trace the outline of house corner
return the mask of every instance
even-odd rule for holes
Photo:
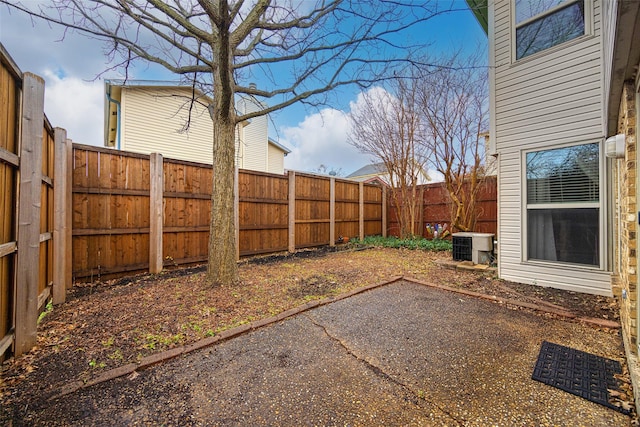
[[[614,264],[618,264],[612,277],[612,288],[620,306],[620,318],[624,345],[630,374],[635,391],[635,399],[636,407],[640,408],[640,395],[637,391],[640,387],[640,365],[638,357],[638,258],[637,253],[638,243],[637,239],[638,227],[637,182],[638,178],[637,169],[637,127],[638,121],[636,93],[634,83],[626,80],[623,87],[623,91],[619,108],[619,118],[617,132],[625,135],[625,143],[624,158],[615,161],[612,171],[612,176],[617,184],[615,190],[615,199],[617,204],[618,218],[614,227]]]

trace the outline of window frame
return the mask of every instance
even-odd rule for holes
[[[542,56],[576,43],[584,39],[593,35],[593,0],[568,0],[564,3],[553,7],[539,14],[533,16],[519,23],[516,23],[517,16],[516,11],[516,0],[511,0],[511,47],[512,63],[518,63]],[[517,29],[540,19],[547,17],[580,1],[584,1],[584,34],[541,50],[532,54],[523,56],[522,58],[517,58]]]
[[[588,139],[583,141],[532,148],[521,151],[521,218],[523,226],[521,230],[521,260],[523,264],[547,266],[552,267],[573,268],[581,270],[589,270],[606,271],[609,262],[606,250],[607,229],[606,225],[608,190],[606,186],[606,161],[604,153],[604,145],[601,140]],[[579,146],[598,143],[598,170],[599,198],[597,202],[538,203],[528,203],[527,168],[527,154],[532,153]],[[556,209],[575,209],[578,208],[598,208],[598,255],[599,265],[594,265],[538,259],[530,259],[528,251],[529,210]]]

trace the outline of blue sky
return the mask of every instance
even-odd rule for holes
[[[23,72],[30,71],[45,78],[46,84],[45,111],[53,125],[65,128],[69,137],[76,142],[93,145],[103,145],[103,79],[123,77],[113,71],[106,71],[110,66],[104,52],[104,45],[99,41],[71,33],[66,34],[62,28],[35,21],[14,11],[9,11],[6,6],[0,6],[0,41]],[[323,164],[329,168],[340,169],[344,175],[353,172],[370,161],[347,143],[348,123],[345,116],[351,104],[356,102],[360,89],[353,87],[342,89],[336,96],[332,96],[333,104],[319,109],[307,109],[302,105],[295,105],[272,115],[269,125],[271,136],[293,150],[285,160],[285,168],[310,171]],[[428,49],[429,54],[435,56],[461,49],[471,51],[486,49],[487,38],[469,10],[462,10],[439,16],[414,29],[409,37],[431,43]],[[138,64],[134,71],[134,79],[175,80],[171,74],[160,67]],[[466,9],[465,0],[455,0],[454,8]]]

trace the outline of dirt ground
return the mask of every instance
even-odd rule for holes
[[[235,286],[209,287],[204,279],[204,267],[173,270],[157,275],[141,275],[104,282],[78,285],[68,293],[67,302],[46,313],[39,324],[38,345],[33,351],[17,360],[10,359],[3,364],[0,382],[0,420],[23,419],[33,402],[48,398],[69,381],[94,379],[108,369],[135,362],[148,355],[174,347],[192,343],[230,328],[271,316],[313,300],[343,293],[365,286],[383,282],[398,276],[405,276],[432,283],[535,304],[559,306],[576,315],[618,321],[618,307],[615,299],[512,283],[500,280],[490,273],[460,271],[443,268],[436,262],[451,259],[450,252],[431,252],[375,248],[354,250],[343,246],[337,251],[327,249],[301,252],[294,255],[260,257],[242,262],[240,266],[241,283]],[[610,333],[617,334],[617,330],[611,328]]]

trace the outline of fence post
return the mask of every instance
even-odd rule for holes
[[[20,146],[20,169],[18,221],[17,281],[15,315],[15,355],[18,356],[31,350],[36,344],[38,309],[40,235],[41,188],[42,178],[42,147],[44,124],[44,79],[31,73],[23,73],[23,83]]]
[[[383,185],[382,190],[382,236],[386,238],[387,236],[387,231],[388,227],[387,220],[387,202],[388,204],[387,195],[387,190],[386,186]]]
[[[163,158],[161,154],[157,153],[150,153],[150,223],[149,246],[149,273],[158,273],[162,271],[163,267],[163,204]]]
[[[73,278],[72,274],[73,268],[73,239],[72,235],[73,229],[73,158],[74,154],[73,149],[73,142],[71,139],[67,139],[65,143],[66,156],[65,157],[67,165],[66,170],[66,177],[65,177],[67,189],[65,193],[65,220],[66,233],[64,237],[66,242],[67,254],[65,258],[65,273],[64,282],[68,290],[73,287]]]
[[[295,252],[295,221],[296,217],[295,212],[296,207],[295,205],[296,191],[295,184],[296,176],[294,171],[288,171],[288,182],[289,186],[288,203],[288,251],[291,253]]]
[[[335,178],[331,176],[330,181],[330,246],[335,246],[336,239],[335,232],[335,216],[336,218],[335,207],[336,200]]]
[[[418,217],[419,218],[418,225],[419,229],[417,234],[421,236],[422,237],[424,237],[424,187],[420,187],[419,192],[419,202],[416,204],[419,210]]]
[[[363,182],[359,182],[359,238],[361,241],[364,240],[364,184]]]
[[[240,232],[239,228],[240,224],[239,215],[239,169],[236,163],[234,170],[234,219],[235,238],[236,254],[236,261],[240,261],[240,241],[239,236]]]
[[[60,304],[66,301],[66,280],[67,274],[66,270],[67,266],[66,258],[70,258],[69,253],[71,249],[67,247],[67,216],[70,217],[73,213],[66,211],[67,205],[67,193],[71,191],[67,178],[67,134],[65,129],[55,127],[54,132],[55,153],[54,162],[54,219],[53,242],[53,254],[54,258],[53,269],[53,304]]]

